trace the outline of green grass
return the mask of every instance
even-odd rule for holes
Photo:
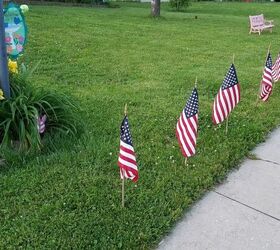
[[[0,168],[0,248],[81,249],[145,249],[154,247],[191,206],[196,201],[215,184],[224,179],[229,170],[236,166],[256,144],[264,140],[267,134],[280,123],[280,86],[276,85],[268,103],[255,106],[258,89],[268,45],[273,44],[271,49],[274,59],[279,49],[280,5],[275,3],[260,4],[228,3],[194,3],[185,13],[168,12],[168,6],[163,6],[162,18],[154,19],[149,17],[150,10],[148,5],[121,4],[121,8],[105,9],[31,6],[27,18],[29,30],[29,39],[24,58],[27,65],[34,65],[41,59],[40,66],[32,79],[38,86],[73,94],[81,104],[82,110],[81,116],[86,124],[84,136],[81,140],[57,146],[57,151],[40,155],[35,159],[26,159],[21,164],[16,161],[9,166]],[[199,131],[196,156],[189,159],[186,167],[174,134],[177,119],[192,89],[197,75],[200,102]],[[121,209],[121,185],[117,163],[119,144],[119,128],[125,103],[128,103],[129,119],[139,164],[140,178],[137,184],[126,182],[126,209]],[[214,127],[211,122],[211,107],[216,93],[230,64],[233,52],[241,89],[241,102],[229,118],[229,135],[225,135],[225,125]],[[261,35],[248,35],[248,14],[264,13],[268,19],[274,19],[276,26],[272,34],[265,32]]]

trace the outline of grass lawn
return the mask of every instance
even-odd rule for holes
[[[124,4],[115,9],[31,6],[26,18],[29,30],[29,40],[24,57],[25,63],[30,66],[42,61],[32,79],[37,85],[71,94],[81,103],[81,118],[85,123],[85,132],[80,140],[70,142],[71,146],[58,146],[55,152],[42,154],[35,158],[0,168],[0,248],[78,249],[145,249],[154,247],[191,206],[196,201],[215,184],[224,179],[229,170],[236,166],[256,144],[264,140],[267,134],[280,123],[280,86],[276,85],[268,103],[255,105],[267,49],[271,41],[273,60],[280,49],[280,5],[276,3],[195,3],[184,13],[169,12],[167,5],[162,7],[162,19],[150,19],[150,5]],[[186,167],[175,137],[176,122],[193,87],[197,75],[200,102],[199,131],[196,156],[189,159]],[[129,119],[141,176],[137,184],[126,182],[126,209],[121,209],[121,185],[117,163],[119,144],[119,129],[125,103],[128,103]],[[214,97],[231,62],[233,52],[241,89],[241,101],[229,118],[229,135],[225,135],[225,125],[214,127],[211,121],[211,109]],[[276,26],[272,34],[265,32],[261,35],[248,35],[248,15],[263,13],[269,19],[274,19]]]

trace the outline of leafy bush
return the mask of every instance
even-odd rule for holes
[[[180,11],[183,8],[187,8],[190,4],[189,0],[170,0],[170,2],[169,2],[171,7],[176,9],[176,11]]]
[[[15,148],[21,151],[39,150],[42,146],[42,134],[39,133],[38,120],[41,115],[46,115],[47,119],[45,124],[46,128],[45,133],[52,133],[59,132],[65,134],[70,134],[74,135],[77,133],[78,119],[77,115],[78,107],[75,105],[73,100],[63,94],[57,93],[35,88],[30,85],[25,78],[24,78],[19,75],[13,74],[10,76],[11,92],[11,98],[0,101],[0,143],[2,147],[5,146]]]

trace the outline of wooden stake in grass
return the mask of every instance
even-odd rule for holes
[[[197,90],[197,78],[196,76],[195,82],[195,86],[194,86]],[[184,162],[185,166],[187,166],[187,158],[186,156]]]
[[[229,118],[229,114],[228,117],[226,119],[226,135],[228,132],[228,128]]]
[[[122,171],[122,206],[124,209],[125,205],[125,183],[124,170],[120,170]]]
[[[256,106],[257,106],[260,100],[260,97],[259,99],[262,89],[262,78],[260,81],[259,93],[257,95],[257,99],[255,107]],[[264,72],[266,64],[266,61],[270,51],[271,45],[271,44],[270,42],[268,49],[264,64],[263,71]]]
[[[229,113],[226,119],[226,135],[228,133],[228,129],[229,117],[230,113]],[[233,54],[232,59],[232,64],[234,65],[235,54]]]
[[[121,169],[122,173],[122,206],[124,209],[125,205],[125,174],[123,169]],[[125,104],[124,113],[125,116],[127,116],[127,104]]]

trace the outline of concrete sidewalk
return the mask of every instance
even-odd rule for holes
[[[183,219],[163,241],[159,245],[159,249],[171,249],[202,250],[206,249],[221,250],[256,250],[261,249],[276,250],[280,250],[280,127],[269,136],[266,142],[258,146],[253,152],[259,160],[245,160],[241,165],[240,169],[231,173],[225,183],[211,191],[190,210]]]

